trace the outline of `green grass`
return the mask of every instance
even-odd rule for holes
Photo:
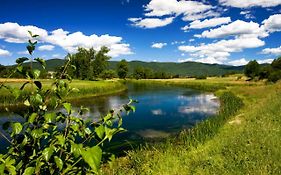
[[[104,174],[190,174],[281,174],[281,164],[280,160],[281,154],[281,99],[281,84],[271,85],[256,84],[259,86],[250,86],[246,83],[242,83],[238,86],[229,86],[224,90],[220,90],[216,92],[220,97],[222,104],[220,115],[200,123],[192,129],[188,131],[184,131],[175,138],[170,138],[165,142],[146,146],[139,149],[128,152],[127,156],[117,159],[114,163],[112,168],[103,168]],[[212,84],[217,84],[219,80],[215,82],[212,80],[201,81]],[[191,80],[190,84],[195,83],[196,80]],[[241,109],[241,98],[244,104]],[[181,80],[181,84],[187,80]]]
[[[127,88],[124,84],[116,80],[93,81],[77,80],[73,80],[70,85],[71,87],[79,89],[79,91],[77,92],[72,92],[68,98],[70,100],[79,98],[83,98],[97,96],[106,95],[120,92],[126,90]],[[21,99],[16,100],[8,90],[4,88],[3,88],[1,89],[0,90],[0,106],[14,105],[18,103]],[[25,80],[19,79],[7,79],[9,80],[0,79],[3,81],[8,81],[4,84],[14,87],[16,87],[20,88],[22,84],[23,84]],[[44,88],[50,87],[52,83],[52,80],[40,80],[42,83]],[[28,94],[30,91],[31,86],[27,86],[24,94]]]

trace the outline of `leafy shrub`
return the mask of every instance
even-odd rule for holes
[[[244,70],[244,74],[248,77],[252,79],[254,79],[254,77],[258,76],[260,70],[260,66],[258,62],[256,60],[252,60],[254,61],[250,61],[245,67]]]
[[[274,82],[274,83],[281,79],[281,71],[280,70],[278,71],[271,72],[269,76],[268,77],[268,81],[270,82]]]
[[[0,88],[6,88],[13,94],[14,98],[19,98],[28,84],[32,88],[31,93],[24,97],[23,103],[27,109],[19,116],[23,118],[23,122],[5,122],[2,127],[5,133],[0,130],[0,134],[10,143],[6,154],[0,154],[0,174],[22,174],[26,175],[31,174],[92,174],[99,173],[99,168],[102,161],[107,161],[103,157],[104,154],[102,148],[104,142],[110,141],[115,134],[123,132],[122,123],[121,112],[124,111],[130,112],[136,110],[131,104],[132,100],[116,112],[112,110],[109,114],[95,121],[87,121],[82,118],[87,114],[88,109],[82,107],[76,111],[72,108],[72,105],[64,100],[71,93],[78,90],[70,87],[71,78],[66,71],[71,61],[69,58],[58,79],[55,79],[50,88],[44,87],[41,82],[37,80],[39,78],[41,71],[37,69],[32,69],[32,59],[23,57],[16,60],[17,66],[15,71],[25,77],[28,80],[18,89],[2,84]],[[30,32],[31,38],[27,47],[28,52],[32,56],[36,46],[37,42],[33,40],[39,35],[34,35]],[[30,59],[31,69],[27,70],[23,69],[23,63]],[[44,70],[46,65],[44,60],[36,57],[34,60],[41,64]],[[62,111],[57,109],[63,108]],[[61,79],[65,77],[69,79]]]
[[[100,74],[100,78],[105,79],[110,79],[117,78],[117,74],[115,70],[109,69],[111,70],[105,70]]]

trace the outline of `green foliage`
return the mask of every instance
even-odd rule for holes
[[[91,64],[93,69],[93,73],[94,77],[98,77],[99,75],[100,74],[107,68],[108,62],[109,61],[111,57],[107,56],[107,55],[109,51],[110,50],[106,47],[103,47],[96,53],[95,58],[92,62]]]
[[[147,78],[151,77],[152,71],[151,69],[142,67],[137,67],[134,71],[134,75],[133,73],[134,78],[139,79],[149,79]]]
[[[117,77],[116,71],[111,69],[109,70],[104,70],[99,76],[100,78],[105,79],[112,79]]]
[[[281,57],[280,57],[276,59],[271,63],[272,64],[261,68],[258,75],[260,80],[262,79],[266,79],[270,82],[276,83],[277,81],[281,79]]]
[[[276,59],[272,62],[272,64],[271,65],[273,69],[277,70],[281,70],[281,57],[280,57]]]
[[[268,81],[271,82],[275,83],[279,80],[281,79],[281,70],[276,70],[272,72],[271,72],[268,77]]]
[[[167,79],[173,77],[170,74],[163,71],[153,71],[153,69],[141,67],[137,67],[134,71],[133,77],[136,79]]]
[[[258,76],[260,70],[260,66],[256,60],[252,60],[254,61],[250,61],[245,67],[244,70],[244,74],[248,77],[252,79],[253,79],[257,76]]]
[[[98,52],[96,51],[92,48],[88,49],[82,48],[78,48],[78,52],[74,54],[68,54],[66,58],[70,60],[70,65],[72,65],[68,67],[68,72],[70,76],[75,78],[84,80],[85,79],[93,79],[94,76],[96,78],[106,69],[107,65],[107,61],[111,58],[105,54],[109,53],[109,49],[105,47],[102,47]],[[63,72],[63,68],[61,68],[57,70],[57,71],[59,75],[62,70]],[[68,64],[67,62],[64,64]]]
[[[127,112],[136,110],[131,104],[135,101],[131,101],[120,109],[111,112],[107,115],[95,121],[86,121],[82,118],[86,113],[88,109],[82,107],[76,111],[73,109],[71,104],[65,101],[65,98],[71,94],[75,89],[68,84],[72,80],[66,71],[71,61],[70,59],[61,73],[59,78],[55,79],[50,87],[44,88],[42,83],[38,79],[42,71],[32,68],[32,58],[30,68],[27,72],[23,69],[22,64],[29,59],[21,58],[17,60],[16,71],[26,78],[27,80],[20,88],[16,87],[10,87],[6,85],[0,85],[10,91],[16,99],[23,93],[27,84],[31,84],[31,93],[23,98],[23,102],[26,108],[24,113],[21,116],[24,122],[8,122],[3,124],[4,134],[1,130],[1,134],[10,144],[6,154],[0,154],[0,174],[92,174],[99,173],[100,165],[102,161],[107,161],[103,157],[104,153],[102,149],[104,142],[111,140],[114,135],[124,131],[120,124],[122,120],[121,115],[123,111]],[[35,49],[37,43],[30,40],[27,49],[31,56]],[[45,68],[45,61],[41,59],[33,59],[36,61]],[[33,41],[37,36],[30,33]],[[63,80],[62,77],[68,77],[69,80]],[[57,110],[62,107],[64,110]],[[113,125],[117,122],[118,126]],[[80,51],[86,51],[80,48]]]
[[[127,61],[123,59],[123,60],[120,61],[117,65],[117,71],[119,78],[124,79],[126,78],[129,70],[128,62]]]

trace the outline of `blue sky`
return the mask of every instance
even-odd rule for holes
[[[78,47],[93,47],[98,50],[103,44],[111,49],[109,54],[113,60],[125,59],[130,60],[154,61],[165,62],[177,62],[192,61],[236,65],[244,65],[250,60],[256,59],[261,63],[270,62],[281,54],[281,0],[245,0],[241,1],[235,0],[153,0],[105,0],[99,1],[81,0],[77,1],[73,0],[48,0],[44,1],[32,0],[27,1],[17,0],[2,0],[0,10],[0,64],[14,64],[16,58],[26,56],[25,47],[28,36],[28,30],[40,35],[38,47],[34,56],[47,59],[56,58],[63,58],[68,53],[74,53]]]

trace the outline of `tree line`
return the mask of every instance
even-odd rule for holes
[[[248,80],[253,80],[257,79],[259,80],[268,79],[266,80],[270,82],[274,82],[274,83],[281,79],[281,57],[280,57],[276,59],[270,64],[265,66],[262,66],[255,60],[250,61],[245,67],[244,72],[245,75],[251,79]]]
[[[92,80],[101,78],[102,79],[109,79],[118,78],[123,79],[127,78],[144,79],[160,79],[172,78],[171,75],[163,71],[155,71],[151,69],[142,67],[138,67],[134,69],[133,73],[129,74],[129,65],[127,61],[123,59],[118,63],[115,69],[108,69],[108,61],[112,58],[107,54],[110,50],[106,47],[103,47],[98,51],[92,48],[88,49],[82,48],[78,48],[78,52],[74,54],[69,54],[65,57],[70,60],[70,64],[74,66],[69,67],[67,71],[70,76],[76,79],[87,80]],[[59,74],[64,68],[60,67],[56,69],[56,74]]]

